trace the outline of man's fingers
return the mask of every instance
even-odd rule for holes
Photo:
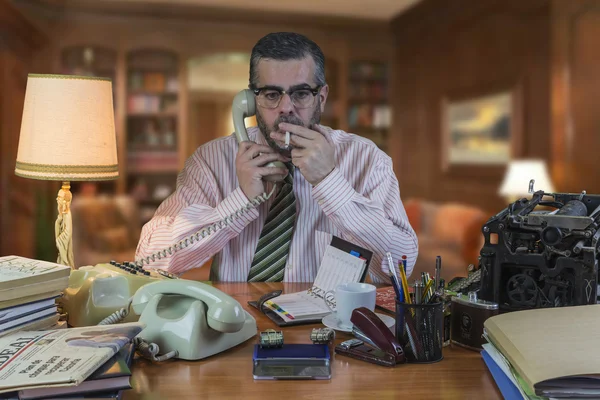
[[[242,154],[244,153],[256,143],[249,141],[243,141],[239,143],[238,152],[238,154]]]
[[[287,168],[283,167],[261,167],[263,168],[258,168],[257,170],[261,177],[272,175],[281,175],[286,176],[289,171]]]
[[[249,160],[249,165],[256,166],[262,166],[270,162],[275,161],[281,161],[285,162],[286,161],[283,156],[277,153],[270,153],[266,154],[262,154],[255,158],[253,158],[250,162]]]
[[[319,133],[311,130],[302,126],[285,123],[280,123],[279,128],[283,131],[289,131],[289,132],[306,139],[313,140],[319,136]]]
[[[251,142],[245,142],[241,142],[238,154],[250,160],[258,156],[262,153],[274,153],[273,149],[267,145],[262,145]],[[247,143],[251,143],[249,147]]]
[[[329,132],[322,126],[318,124],[314,124],[313,127],[314,130],[318,132],[322,135],[324,136],[328,143],[333,143],[332,139],[331,138],[330,132]]]
[[[313,141],[297,135],[293,134],[294,135],[290,135],[290,144],[299,147],[306,147],[310,145]],[[284,141],[286,135],[278,132],[274,132],[271,134],[271,138],[279,140]]]

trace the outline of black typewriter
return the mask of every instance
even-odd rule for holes
[[[540,308],[595,304],[597,300],[598,249],[600,210],[600,195],[589,195],[584,191],[578,194],[566,193],[546,193],[542,191],[533,192],[533,180],[528,190],[532,193],[531,199],[520,199],[489,219],[482,229],[485,241],[480,253],[481,286],[478,295],[481,299],[498,303],[501,312]]]

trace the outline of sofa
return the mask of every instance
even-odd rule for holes
[[[404,204],[408,218],[417,235],[419,244],[419,252],[416,264],[411,275],[411,281],[421,276],[421,272],[428,272],[433,276],[435,272],[436,257],[441,255],[441,277],[448,282],[455,277],[467,277],[469,264],[477,265],[479,254],[484,242],[484,238],[481,230],[483,226],[491,216],[481,209],[469,205],[458,203],[438,203],[421,199],[408,199]]]

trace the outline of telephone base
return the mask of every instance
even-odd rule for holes
[[[206,315],[207,308],[205,303],[190,297],[178,295],[166,295],[162,294],[151,297],[139,321],[147,326],[138,336],[146,341],[157,344],[160,349],[160,355],[176,350],[178,354],[176,358],[187,360],[199,360],[219,353],[244,342],[253,337],[257,334],[257,327],[255,319],[248,313],[244,311],[246,317],[242,327],[238,332],[226,333],[217,331],[208,326]]]
[[[156,271],[147,270],[144,274],[134,272],[106,263],[93,266],[83,266],[71,272],[69,280],[69,286],[63,291],[63,295],[59,302],[68,319],[68,325],[72,327],[79,327],[96,325],[105,318],[128,305],[128,301],[136,292],[140,288],[148,283],[172,280]],[[122,322],[136,322],[139,316],[131,312]]]

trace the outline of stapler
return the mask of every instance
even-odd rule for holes
[[[354,310],[351,317],[351,321],[353,324],[353,333],[356,338],[346,341],[335,347],[335,353],[380,365],[391,367],[406,362],[405,356],[402,347],[396,340],[393,334],[374,312],[365,307],[361,307]]]

